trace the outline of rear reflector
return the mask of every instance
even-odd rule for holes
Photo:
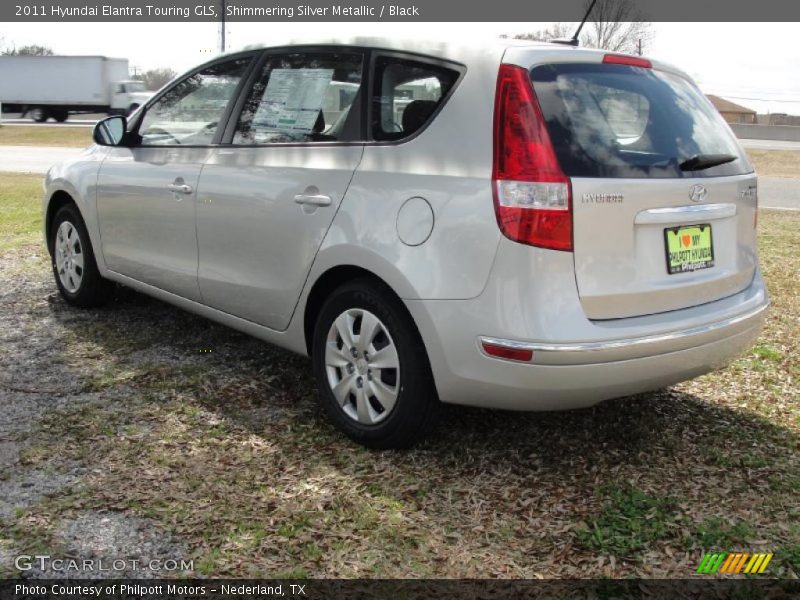
[[[608,64],[614,64],[625,65],[643,68],[652,68],[652,64],[649,60],[638,57],[625,55],[606,54],[603,59],[603,63]]]
[[[561,169],[557,159],[527,70],[516,65],[502,64],[499,71],[495,101],[494,132],[493,193],[498,224],[504,236],[516,242],[545,248],[572,251],[572,214],[570,208],[571,183]]]
[[[523,362],[530,362],[533,357],[533,350],[516,348],[495,344],[484,341],[482,343],[483,349],[488,355],[504,359]]]

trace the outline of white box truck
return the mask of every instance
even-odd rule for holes
[[[43,122],[51,117],[60,122],[66,121],[70,113],[88,113],[129,114],[153,95],[146,91],[143,83],[129,79],[128,59],[112,58],[101,56],[0,56],[0,101],[5,112],[19,112],[30,115],[35,122]]]

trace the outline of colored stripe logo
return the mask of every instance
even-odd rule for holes
[[[759,574],[764,573],[767,566],[773,557],[773,553],[705,553],[696,571],[698,574]]]

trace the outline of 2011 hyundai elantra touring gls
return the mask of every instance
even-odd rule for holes
[[[425,431],[438,402],[517,410],[581,408],[611,398],[659,388],[720,367],[750,345],[760,331],[768,302],[756,255],[757,177],[729,128],[688,76],[672,66],[642,58],[552,44],[457,44],[381,39],[255,49],[216,58],[168,84],[129,119],[112,116],[95,126],[93,147],[48,172],[44,197],[45,233],[57,286],[66,301],[80,307],[95,306],[107,299],[114,281],[310,357],[323,403],[334,424],[359,443],[382,448],[407,446]]]

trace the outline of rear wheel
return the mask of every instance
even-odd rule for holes
[[[69,114],[67,110],[60,109],[53,113],[53,117],[57,122],[62,123],[68,121]]]
[[[409,447],[425,433],[433,422],[438,403],[425,348],[413,322],[400,303],[387,292],[367,280],[358,280],[345,285],[335,291],[323,305],[314,330],[312,357],[315,375],[323,404],[331,421],[350,438],[368,447],[383,449]]]
[[[113,284],[101,277],[95,261],[92,247],[84,223],[76,206],[70,204],[59,209],[50,228],[51,233],[50,246],[54,276],[61,295],[70,304],[84,308],[97,306],[107,302],[113,289]]]
[[[34,122],[41,123],[46,122],[50,115],[49,114],[48,110],[43,107],[33,107],[29,112],[31,118]]]

